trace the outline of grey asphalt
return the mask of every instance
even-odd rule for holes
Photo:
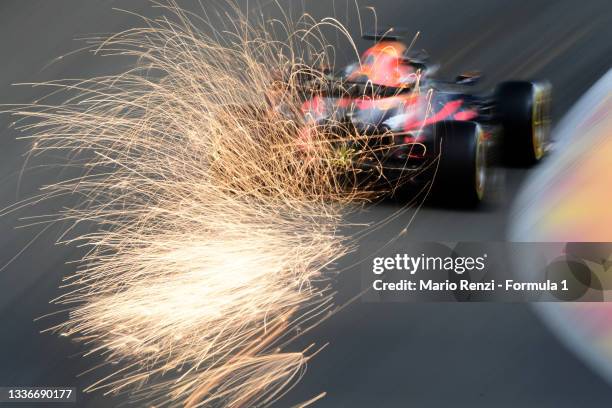
[[[331,343],[310,365],[302,381],[276,406],[285,407],[325,391],[329,394],[318,407],[612,407],[612,387],[564,348],[525,304],[370,304],[354,302],[299,340],[298,344]],[[359,1],[365,26],[374,24],[365,7],[375,5],[379,24],[404,27],[421,33],[417,45],[443,64],[439,75],[451,77],[462,70],[479,69],[485,73],[484,88],[506,78],[550,79],[554,87],[554,118],[559,119],[582,93],[612,65],[612,4],[606,0],[512,1],[383,0],[369,1]],[[80,347],[50,334],[38,334],[53,320],[33,321],[40,316],[55,310],[48,301],[56,295],[62,277],[74,268],[64,262],[79,257],[76,249],[53,246],[62,226],[55,226],[33,241],[40,228],[14,229],[25,223],[17,218],[54,210],[50,206],[0,217],[0,386],[56,385],[83,388],[94,376],[76,377],[93,363],[78,356]],[[4,0],[0,4],[0,103],[30,102],[45,94],[40,88],[14,87],[14,83],[92,76],[114,71],[127,62],[120,59],[103,59],[82,53],[53,60],[82,46],[73,39],[94,33],[119,31],[139,23],[137,18],[111,9],[116,6],[146,15],[157,13],[146,1]],[[424,207],[408,226],[412,211],[401,212],[397,219],[364,239],[364,249],[394,237],[406,226],[405,240],[505,240],[511,198],[532,170],[506,168],[503,193],[496,204],[476,213]],[[24,169],[26,142],[15,140],[17,133],[8,127],[12,118],[0,115],[0,209],[33,194],[43,184],[63,178],[66,171],[45,167],[54,157],[33,158]],[[358,28],[353,0],[280,2],[296,16],[304,9],[319,18],[334,13],[356,34]],[[343,272],[335,279],[341,301],[359,291],[358,273],[355,269]],[[375,223],[402,209],[397,203],[382,203],[359,214],[357,220]],[[79,407],[116,406],[119,400],[96,395],[79,395]],[[279,14],[272,3],[263,6],[265,13]],[[183,1],[186,8],[196,8],[196,2]]]

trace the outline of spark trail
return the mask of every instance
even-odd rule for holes
[[[138,64],[124,73],[79,81],[60,81],[41,84],[67,96],[61,105],[38,103],[13,109],[21,130],[33,139],[32,155],[57,150],[70,153],[86,170],[83,176],[44,187],[42,193],[22,206],[63,195],[80,197],[79,204],[44,222],[62,220],[95,225],[93,231],[66,237],[62,242],[89,247],[76,272],[65,280],[65,293],[54,302],[69,308],[69,319],[50,330],[86,343],[89,354],[100,355],[116,369],[86,390],[130,394],[133,399],[158,406],[227,407],[267,406],[283,395],[302,374],[306,363],[318,349],[286,351],[282,346],[302,328],[310,327],[333,310],[332,293],[324,272],[351,248],[351,243],[339,232],[346,205],[373,198],[373,192],[346,179],[352,163],[338,158],[337,139],[331,138],[326,128],[307,125],[301,111],[304,77],[311,83],[325,83],[325,74],[311,67],[332,65],[333,48],[325,40],[319,26],[335,26],[342,34],[346,31],[331,18],[316,24],[306,16],[294,25],[284,25],[285,38],[280,41],[262,25],[251,25],[236,8],[234,22],[222,32],[211,30],[206,19],[188,13],[169,3],[164,17],[108,38],[92,38],[92,50],[101,55],[122,55],[134,58]],[[359,137],[348,132],[344,137],[355,142]]]

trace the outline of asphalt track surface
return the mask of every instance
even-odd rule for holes
[[[612,403],[612,387],[563,347],[525,304],[369,304],[354,302],[300,340],[302,344],[331,342],[311,364],[301,383],[276,406],[283,407],[326,391],[328,395],[318,407],[577,407],[609,407]],[[508,78],[550,79],[554,87],[554,118],[559,119],[582,93],[612,65],[612,5],[607,0],[569,1],[487,1],[398,0],[360,2],[365,26],[373,22],[363,7],[375,5],[379,23],[422,31],[417,47],[426,49],[442,66],[441,75],[451,76],[463,70],[480,69],[486,74],[483,87]],[[49,323],[32,320],[53,310],[47,303],[55,295],[62,276],[73,270],[65,261],[79,257],[76,249],[52,246],[62,226],[53,227],[32,241],[39,228],[17,229],[19,218],[32,212],[0,217],[0,291],[0,386],[50,385],[83,387],[91,382],[93,376],[76,377],[93,363],[78,357],[79,347],[49,334],[39,334]],[[75,38],[101,32],[115,32],[137,24],[137,18],[111,9],[118,6],[147,16],[157,13],[146,1],[4,0],[0,4],[0,103],[32,102],[45,92],[38,88],[15,87],[10,84],[62,78],[85,77],[112,72],[126,62],[118,59],[100,59],[82,52],[51,63],[56,58],[80,47]],[[532,169],[505,169],[504,191],[497,204],[476,213],[437,208],[423,208],[409,225],[410,211],[366,239],[363,244],[367,249],[394,236],[408,225],[404,240],[505,240],[511,199]],[[27,143],[15,140],[16,132],[8,128],[10,118],[0,116],[0,208],[33,194],[39,186],[67,175],[61,171],[37,166],[51,159],[43,157],[22,172]],[[358,33],[353,2],[333,1],[282,2],[295,16],[305,9],[317,17],[333,14],[348,22],[352,33]],[[397,203],[383,203],[360,214],[358,220],[374,223],[399,210]],[[336,285],[343,300],[360,289],[355,275],[348,271],[338,277]],[[80,407],[116,406],[118,402],[96,394],[80,396]],[[274,15],[274,6],[265,3],[262,9]],[[36,208],[36,215],[53,209],[42,206]],[[191,9],[195,2],[180,3]]]

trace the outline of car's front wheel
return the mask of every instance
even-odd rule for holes
[[[536,163],[542,159],[547,149],[550,139],[550,121],[551,88],[548,83],[543,83],[519,81],[509,81],[499,85],[496,91],[497,113],[503,129],[503,142],[504,156],[508,162],[531,165]]]

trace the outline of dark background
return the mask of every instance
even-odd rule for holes
[[[298,341],[302,344],[330,344],[312,363],[300,384],[276,406],[285,407],[325,391],[329,392],[318,407],[518,407],[609,407],[612,403],[612,388],[560,344],[525,304],[367,304],[355,301]],[[485,73],[484,87],[509,78],[549,79],[554,87],[554,118],[559,119],[584,91],[612,65],[612,4],[605,0],[496,1],[484,0],[456,1],[439,0],[371,1],[359,1],[365,26],[373,25],[373,17],[364,7],[375,6],[379,25],[407,27],[422,34],[416,46],[426,49],[434,60],[442,62],[441,74],[450,77],[463,70],[478,69]],[[14,229],[27,223],[17,218],[54,211],[45,204],[31,210],[10,214],[0,218],[0,386],[87,386],[95,376],[76,377],[95,362],[78,357],[80,347],[54,335],[38,333],[50,325],[49,320],[33,320],[56,309],[48,301],[57,295],[61,277],[74,269],[65,261],[78,258],[77,249],[53,246],[62,226],[54,226],[35,239],[41,228]],[[118,7],[152,17],[158,13],[147,1],[5,0],[0,2],[0,103],[28,103],[49,92],[39,88],[11,86],[16,83],[99,75],[121,69],[126,62],[116,58],[99,58],[83,52],[53,60],[83,46],[74,39],[96,33],[116,32],[140,24],[138,18],[112,9]],[[504,189],[496,204],[477,212],[462,212],[436,208],[423,208],[410,224],[413,213],[396,203],[383,203],[358,214],[358,221],[376,223],[395,213],[398,218],[365,238],[362,245],[368,249],[407,230],[399,239],[431,241],[504,240],[510,207],[514,195],[531,170],[513,168],[504,170]],[[66,176],[61,170],[39,166],[52,161],[53,157],[41,157],[24,166],[27,142],[16,140],[18,133],[9,128],[12,119],[6,115],[0,116],[0,209],[34,194],[40,186]],[[298,16],[304,9],[317,17],[335,15],[348,25],[354,35],[358,35],[354,2],[342,1],[281,1],[283,7]],[[341,303],[359,290],[359,273],[356,268],[344,271],[335,279]],[[116,406],[120,400],[96,395],[79,395],[81,407]],[[250,11],[278,15],[278,9],[271,1],[250,2]],[[197,2],[183,1],[180,5],[197,11]]]

